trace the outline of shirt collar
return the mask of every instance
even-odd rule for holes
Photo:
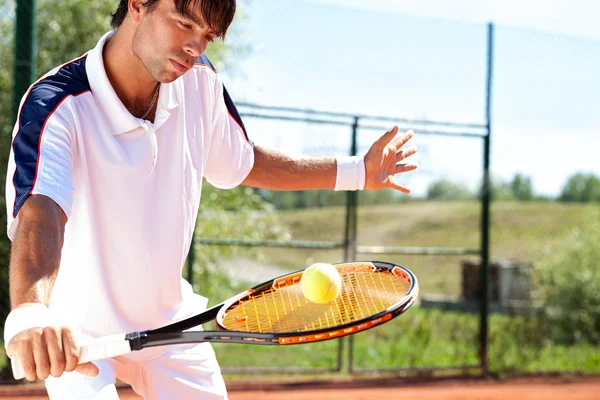
[[[123,133],[131,131],[141,126],[141,120],[133,116],[126,108],[118,97],[111,84],[106,74],[103,58],[103,48],[107,41],[114,33],[114,31],[110,31],[101,38],[95,48],[89,52],[86,62],[86,69],[92,93],[98,106],[105,115],[113,135],[117,135]],[[174,85],[171,83],[161,84],[158,108],[163,108],[167,110],[173,109],[179,105],[175,91]]]

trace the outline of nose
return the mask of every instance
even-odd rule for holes
[[[185,46],[184,47],[184,51],[190,56],[194,58],[198,58],[205,51],[208,46],[208,40],[204,39],[199,39],[191,41]]]

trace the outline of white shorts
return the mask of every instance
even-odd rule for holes
[[[132,386],[133,390],[146,400],[172,400],[183,399],[206,400],[222,400],[227,399],[226,387],[212,347],[209,342],[193,345],[168,346],[131,353],[132,357],[125,356],[94,362],[101,371],[97,377],[88,377],[76,372],[65,373],[59,378],[49,377],[45,382],[50,400],[115,400],[119,399],[114,382],[118,379]]]

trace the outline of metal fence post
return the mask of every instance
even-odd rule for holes
[[[352,261],[356,259],[357,247],[357,223],[358,191],[347,191],[347,208],[345,254],[344,258],[346,262]],[[355,117],[352,127],[351,150],[350,155],[356,157],[358,150],[357,136],[360,117]],[[347,364],[348,372],[352,374],[353,364],[354,337],[351,335],[348,339],[348,359]]]
[[[192,237],[190,248],[188,253],[187,262],[187,269],[188,281],[193,288],[193,269],[195,261],[195,228]]]
[[[357,237],[357,215],[358,191],[347,191],[346,216],[345,238],[344,255],[344,259],[346,262],[354,260],[356,256],[356,251],[357,245],[356,241]],[[357,134],[360,117],[354,117],[354,122],[352,126],[351,137],[351,143],[350,156],[357,156]]]
[[[28,88],[35,80],[36,68],[37,41],[36,14],[36,0],[18,0],[16,4],[15,50],[14,73],[13,100],[13,117],[15,122],[16,120],[21,98],[26,92]]]
[[[493,55],[493,36],[494,28],[492,23],[488,23],[487,46],[487,71],[486,94],[486,106],[487,134],[483,139],[484,146],[483,169],[482,200],[481,239],[480,296],[480,359],[482,371],[485,376],[489,373],[488,347],[489,319],[489,300],[488,287],[490,236],[490,161],[491,127],[491,101],[492,79]]]

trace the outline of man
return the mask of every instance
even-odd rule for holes
[[[413,170],[417,166],[401,162],[417,151],[413,148],[401,149],[413,132],[398,135],[397,126],[382,136],[363,158],[310,157],[294,158],[254,144],[248,138],[244,125],[212,65],[202,54],[211,41],[225,35],[235,12],[235,0],[121,0],[112,22],[116,30],[105,35],[91,52],[54,70],[33,85],[23,99],[15,128],[7,181],[8,233],[13,243],[10,267],[10,293],[13,308],[4,326],[7,355],[20,359],[28,380],[45,379],[50,399],[116,399],[115,378],[129,383],[145,399],[226,399],[226,389],[211,346],[207,343],[149,349],[113,359],[78,365],[79,343],[93,337],[154,328],[202,312],[207,300],[195,294],[181,275],[197,218],[202,178],[220,188],[232,188],[241,184],[259,188],[286,190],[332,189],[347,190],[391,188],[408,193],[408,189],[392,180],[394,174]]]

